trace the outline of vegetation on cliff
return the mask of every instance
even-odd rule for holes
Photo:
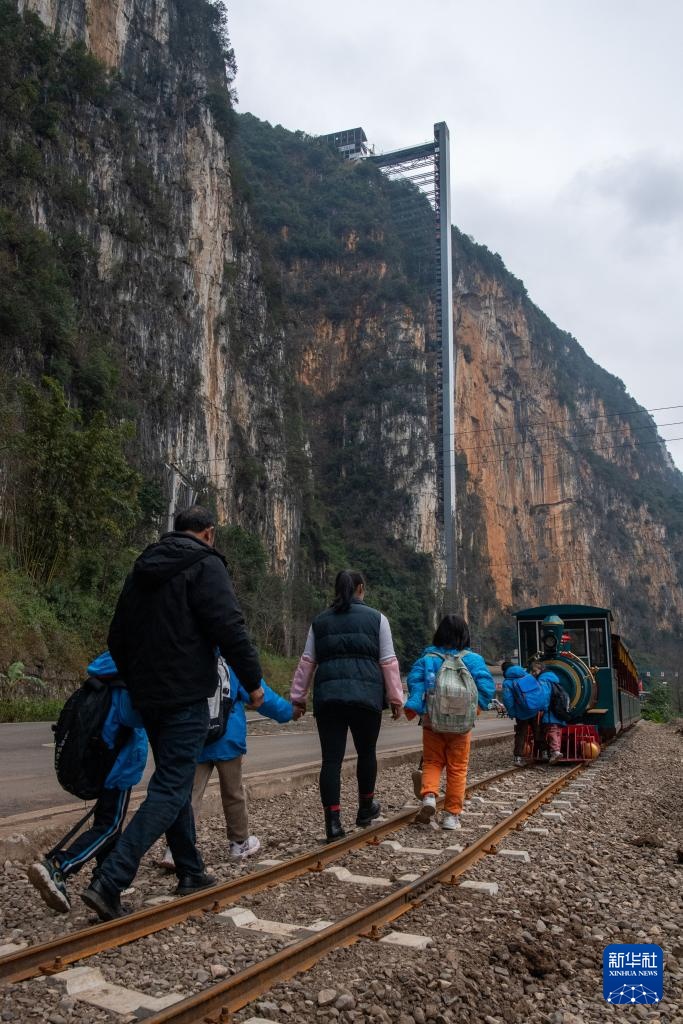
[[[370,600],[388,614],[404,667],[428,637],[437,602],[433,555],[415,547],[420,515],[432,517],[438,438],[433,307],[433,214],[426,199],[407,183],[391,183],[371,163],[347,164],[325,142],[235,113],[230,89],[235,66],[222,5],[206,0],[173,0],[168,51],[147,38],[143,65],[133,46],[117,73],[109,74],[80,44],[66,46],[31,14],[18,15],[11,0],[0,0],[0,362],[0,616],[11,628],[0,633],[0,670],[14,663],[10,689],[39,673],[75,673],[102,643],[117,588],[136,551],[163,523],[158,436],[200,438],[208,430],[196,358],[209,336],[246,388],[241,402],[262,405],[247,425],[231,421],[229,408],[211,409],[229,429],[235,519],[219,532],[250,625],[259,643],[281,653],[302,645],[309,619],[328,601],[335,572],[348,564],[367,572]],[[229,148],[236,198],[230,225],[234,262],[226,261],[208,336],[196,313],[183,145],[153,161],[142,140],[151,121],[162,140],[181,122],[196,138],[208,118]],[[491,280],[529,325],[536,360],[557,401],[574,419],[594,395],[637,427],[640,439],[656,438],[654,424],[623,387],[529,301],[523,283],[508,273],[499,256],[453,229],[456,276]],[[594,485],[590,500],[603,503],[599,549],[631,558],[632,540],[618,513],[624,503],[654,518],[682,566],[683,481],[657,446],[624,442],[618,466],[608,450],[588,444],[579,428],[562,442],[580,455]],[[479,644],[490,658],[514,646],[508,609],[497,605],[480,494],[471,486],[464,454],[456,456],[463,559],[459,582]],[[281,482],[303,523],[290,579],[274,575],[263,510],[269,489],[268,458],[280,444],[286,454]],[[632,587],[613,584],[614,598],[629,624],[627,639],[645,648],[658,633],[657,612],[634,577]],[[522,599],[543,575],[532,557],[515,575],[513,593]],[[533,387],[509,366],[502,382],[488,381],[494,399]],[[262,288],[269,302],[267,331],[243,298]],[[272,659],[268,670],[285,676],[290,664]],[[213,501],[217,490],[207,485],[201,497]]]
[[[302,624],[327,601],[336,570],[351,564],[368,574],[368,601],[382,608],[392,621],[398,655],[406,665],[424,644],[433,621],[435,598],[434,569],[430,555],[415,551],[405,539],[414,501],[406,487],[406,472],[414,476],[412,490],[427,485],[425,467],[431,472],[426,391],[430,381],[422,349],[416,350],[413,327],[428,324],[434,261],[432,214],[426,199],[406,183],[391,183],[370,163],[345,163],[326,142],[272,126],[248,114],[239,117],[236,145],[236,179],[249,203],[264,253],[266,286],[287,338],[289,364],[299,368],[300,383],[292,399],[291,415],[298,406],[307,425],[301,439],[310,448],[310,458],[300,463],[304,519],[296,578],[292,581],[293,615]],[[336,370],[329,372],[327,347],[315,340],[337,330],[342,353]],[[421,424],[403,451],[403,426],[414,419]]]
[[[158,528],[162,500],[157,478],[151,476],[133,424],[143,404],[161,393],[146,376],[131,375],[123,348],[105,313],[93,239],[95,224],[106,224],[113,236],[132,240],[146,230],[168,227],[166,204],[135,134],[133,111],[143,99],[103,67],[80,43],[67,46],[30,11],[19,14],[11,0],[0,0],[0,269],[0,615],[0,670],[26,661],[28,674],[0,680],[3,699],[8,686],[14,694],[34,672],[48,679],[73,678],[103,643],[115,598],[134,554]],[[208,82],[226,90],[225,65],[235,67],[224,30],[224,15],[214,4],[179,3],[176,14],[187,42],[202,34],[207,42]],[[131,198],[123,217],[111,197],[100,196],[97,211],[89,181],[99,146],[116,154],[125,169],[121,186]],[[208,92],[196,99],[214,111],[219,108]],[[37,210],[50,228],[36,227]],[[229,134],[225,115],[219,125]]]

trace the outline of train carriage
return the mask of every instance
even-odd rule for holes
[[[563,731],[563,751],[567,760],[582,759],[586,740],[605,741],[635,723],[640,716],[639,681],[637,669],[627,649],[617,634],[612,632],[612,614],[609,609],[583,605],[563,604],[541,606],[516,612],[520,664],[527,665],[533,654],[540,653],[546,670],[554,672],[569,697],[570,720]]]

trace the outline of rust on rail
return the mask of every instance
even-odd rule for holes
[[[220,1021],[216,1014],[237,1011],[273,987],[314,965],[326,952],[352,944],[365,934],[375,939],[380,927],[411,910],[415,904],[415,896],[422,902],[438,889],[443,882],[454,884],[460,876],[488,852],[490,847],[516,828],[551,796],[584,768],[583,763],[568,770],[463,851],[368,907],[340,919],[322,931],[285,948],[225,980],[171,1006],[148,1018],[148,1024],[195,1024],[199,1021]]]
[[[270,866],[194,894],[172,900],[159,906],[149,907],[117,919],[73,932],[41,944],[32,946],[0,958],[0,982],[12,983],[40,975],[55,973],[70,964],[110,948],[121,946],[153,933],[183,922],[203,912],[215,912],[245,896],[298,877],[310,871],[320,871],[324,865],[340,858],[348,851],[368,844],[406,825],[417,813],[418,807],[410,807],[385,820],[353,833],[327,846],[319,847],[279,864]],[[468,794],[517,772],[518,767],[496,772],[467,786]]]

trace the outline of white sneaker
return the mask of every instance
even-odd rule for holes
[[[428,794],[422,798],[422,806],[415,819],[416,822],[424,824],[429,824],[436,811],[436,797],[432,794]]]
[[[240,843],[232,841],[230,843],[230,856],[234,859],[245,859],[255,854],[262,848],[258,837],[251,835],[244,841]]]
[[[64,879],[57,861],[45,859],[43,861],[34,863],[28,868],[28,878],[31,883],[38,891],[44,902],[52,909],[62,913],[68,912],[71,908]]]
[[[562,759],[562,755],[561,751],[553,751],[549,753],[548,764],[554,764]]]
[[[162,857],[156,861],[156,866],[161,869],[168,872],[175,872],[175,864],[170,850],[167,846]]]
[[[462,828],[459,816],[448,812],[444,812],[441,819],[441,828],[445,830],[456,830]]]

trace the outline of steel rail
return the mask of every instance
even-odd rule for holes
[[[378,928],[419,906],[442,885],[457,885],[459,877],[484,856],[496,852],[497,843],[551,797],[586,766],[579,764],[570,769],[465,849],[423,875],[369,906],[340,919],[324,930],[287,947],[239,972],[228,979],[183,1000],[147,1018],[148,1024],[191,1024],[229,1021],[233,1014],[280,982],[285,981],[315,964],[325,953],[354,943],[360,937],[379,938]]]
[[[280,884],[309,872],[319,872],[324,865],[340,858],[350,850],[378,842],[381,837],[406,826],[417,813],[418,807],[411,807],[365,829],[356,831],[333,843],[313,849],[280,864],[273,865],[188,896],[178,898],[158,906],[148,907],[112,921],[104,922],[10,954],[0,959],[0,982],[13,983],[43,974],[56,974],[68,965],[107,949],[121,946],[157,931],[163,930],[207,911],[216,912],[245,895]],[[520,770],[512,768],[496,772],[467,786],[467,795]]]

